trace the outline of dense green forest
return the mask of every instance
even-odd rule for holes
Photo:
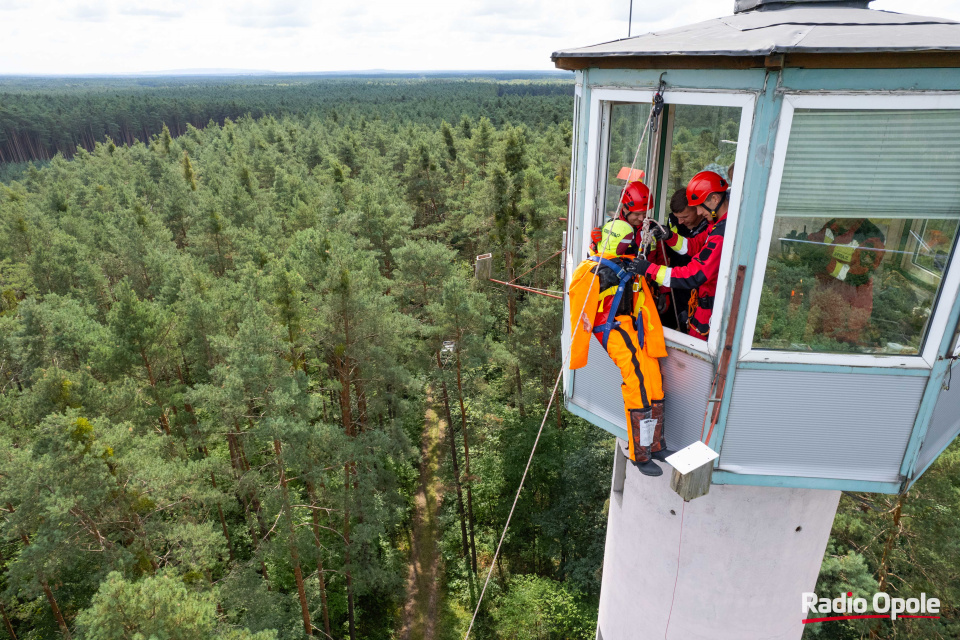
[[[338,118],[341,114],[386,120],[409,119],[429,126],[466,115],[475,121],[485,115],[496,128],[507,122],[535,127],[569,121],[573,88],[568,79],[527,81],[491,73],[481,78],[431,77],[416,79],[399,77],[323,78],[302,75],[258,77],[189,77],[80,79],[0,78],[0,163],[50,160],[57,152],[69,158],[79,146],[91,152],[95,143],[109,137],[116,143],[146,142],[166,125],[174,137],[185,133],[188,124],[201,129],[210,121],[222,125],[227,118],[305,115]]]
[[[166,85],[164,81],[84,83],[58,91],[55,84],[15,84],[0,95],[0,129],[33,139],[47,151],[7,170],[0,194],[0,422],[0,638],[205,638],[462,638],[485,575],[493,575],[473,637],[553,640],[594,637],[613,443],[603,432],[559,408],[552,412],[498,563],[493,554],[560,364],[560,302],[473,279],[473,256],[493,251],[495,273],[507,281],[544,262],[519,280],[532,288],[560,289],[558,260],[569,175],[572,101],[568,84],[501,80],[337,80],[281,88],[253,82]],[[960,451],[954,446],[904,498],[869,495],[843,496],[817,592],[927,591],[943,601],[945,620],[810,625],[808,637],[836,640],[866,637],[957,638],[956,603],[960,601]],[[126,137],[110,127],[124,117],[147,127]]]
[[[559,250],[569,174],[569,97],[560,111],[552,83],[516,96],[528,114],[563,112],[563,123],[497,125],[476,113],[478,88],[496,97],[495,83],[389,83],[361,109],[347,102],[328,113],[232,118],[175,136],[165,127],[145,145],[103,142],[25,172],[0,195],[2,311],[0,318],[0,482],[3,615],[17,637],[143,637],[302,638],[307,631],[339,638],[390,638],[408,626],[405,597],[421,568],[409,564],[419,520],[432,519],[440,553],[434,575],[440,590],[428,604],[440,638],[462,634],[510,505],[503,497],[515,490],[558,367],[559,301],[483,284],[472,278],[472,256],[494,250],[499,274],[511,278]],[[558,410],[518,509],[476,632],[478,637],[511,637],[526,624],[551,637],[588,637],[595,622],[611,444],[598,430]],[[421,450],[433,455],[437,474],[428,491],[439,507],[419,509]],[[554,259],[522,280],[542,288],[559,288],[559,260]],[[409,105],[402,114],[376,114],[373,104],[406,91]],[[511,119],[511,100],[489,112],[501,124]],[[444,104],[453,124],[433,118]]]

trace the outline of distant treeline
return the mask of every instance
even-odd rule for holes
[[[165,124],[174,136],[185,134],[188,124],[200,129],[211,121],[221,125],[229,118],[275,116],[327,116],[336,119],[347,113],[391,121],[416,122],[436,126],[454,110],[475,120],[486,115],[496,127],[509,123],[537,128],[567,120],[572,109],[573,83],[562,80],[507,80],[495,75],[478,78],[433,79],[384,77],[324,78],[289,76],[226,78],[61,79],[9,78],[0,81],[0,163],[50,160],[58,152],[70,159],[78,147],[88,150],[109,138],[118,144],[131,144],[161,133]]]

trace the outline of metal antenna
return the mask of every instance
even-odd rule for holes
[[[630,0],[629,6],[628,29],[628,38],[632,37],[631,36],[632,20],[632,14],[633,0]]]

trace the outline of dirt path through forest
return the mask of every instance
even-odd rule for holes
[[[442,496],[442,485],[437,473],[441,457],[444,430],[447,426],[432,408],[433,398],[428,392],[422,443],[419,490],[415,498],[416,510],[414,516],[410,562],[407,581],[407,597],[404,609],[404,620],[400,636],[401,640],[434,640],[439,606],[439,551],[437,547],[438,531],[438,513]]]

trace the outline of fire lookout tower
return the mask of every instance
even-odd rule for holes
[[[598,638],[728,638],[799,638],[802,632],[801,592],[813,590],[841,490],[894,493],[908,489],[960,432],[960,370],[950,385],[957,358],[960,302],[960,22],[871,10],[866,1],[736,0],[734,15],[657,33],[552,53],[556,67],[576,71],[572,177],[565,260],[567,278],[585,255],[591,232],[616,210],[625,168],[632,164],[659,80],[665,80],[664,108],[639,151],[657,219],[665,222],[671,194],[699,171],[711,168],[730,180],[730,202],[718,284],[708,341],[666,328],[668,356],[662,360],[668,445],[677,450],[701,439],[717,453],[710,494],[686,504],[669,487],[669,473],[658,479],[643,477],[630,465],[615,463],[598,628]],[[584,368],[565,374],[567,409],[621,438],[626,437],[619,371],[599,347]],[[677,557],[683,512],[682,554]]]

